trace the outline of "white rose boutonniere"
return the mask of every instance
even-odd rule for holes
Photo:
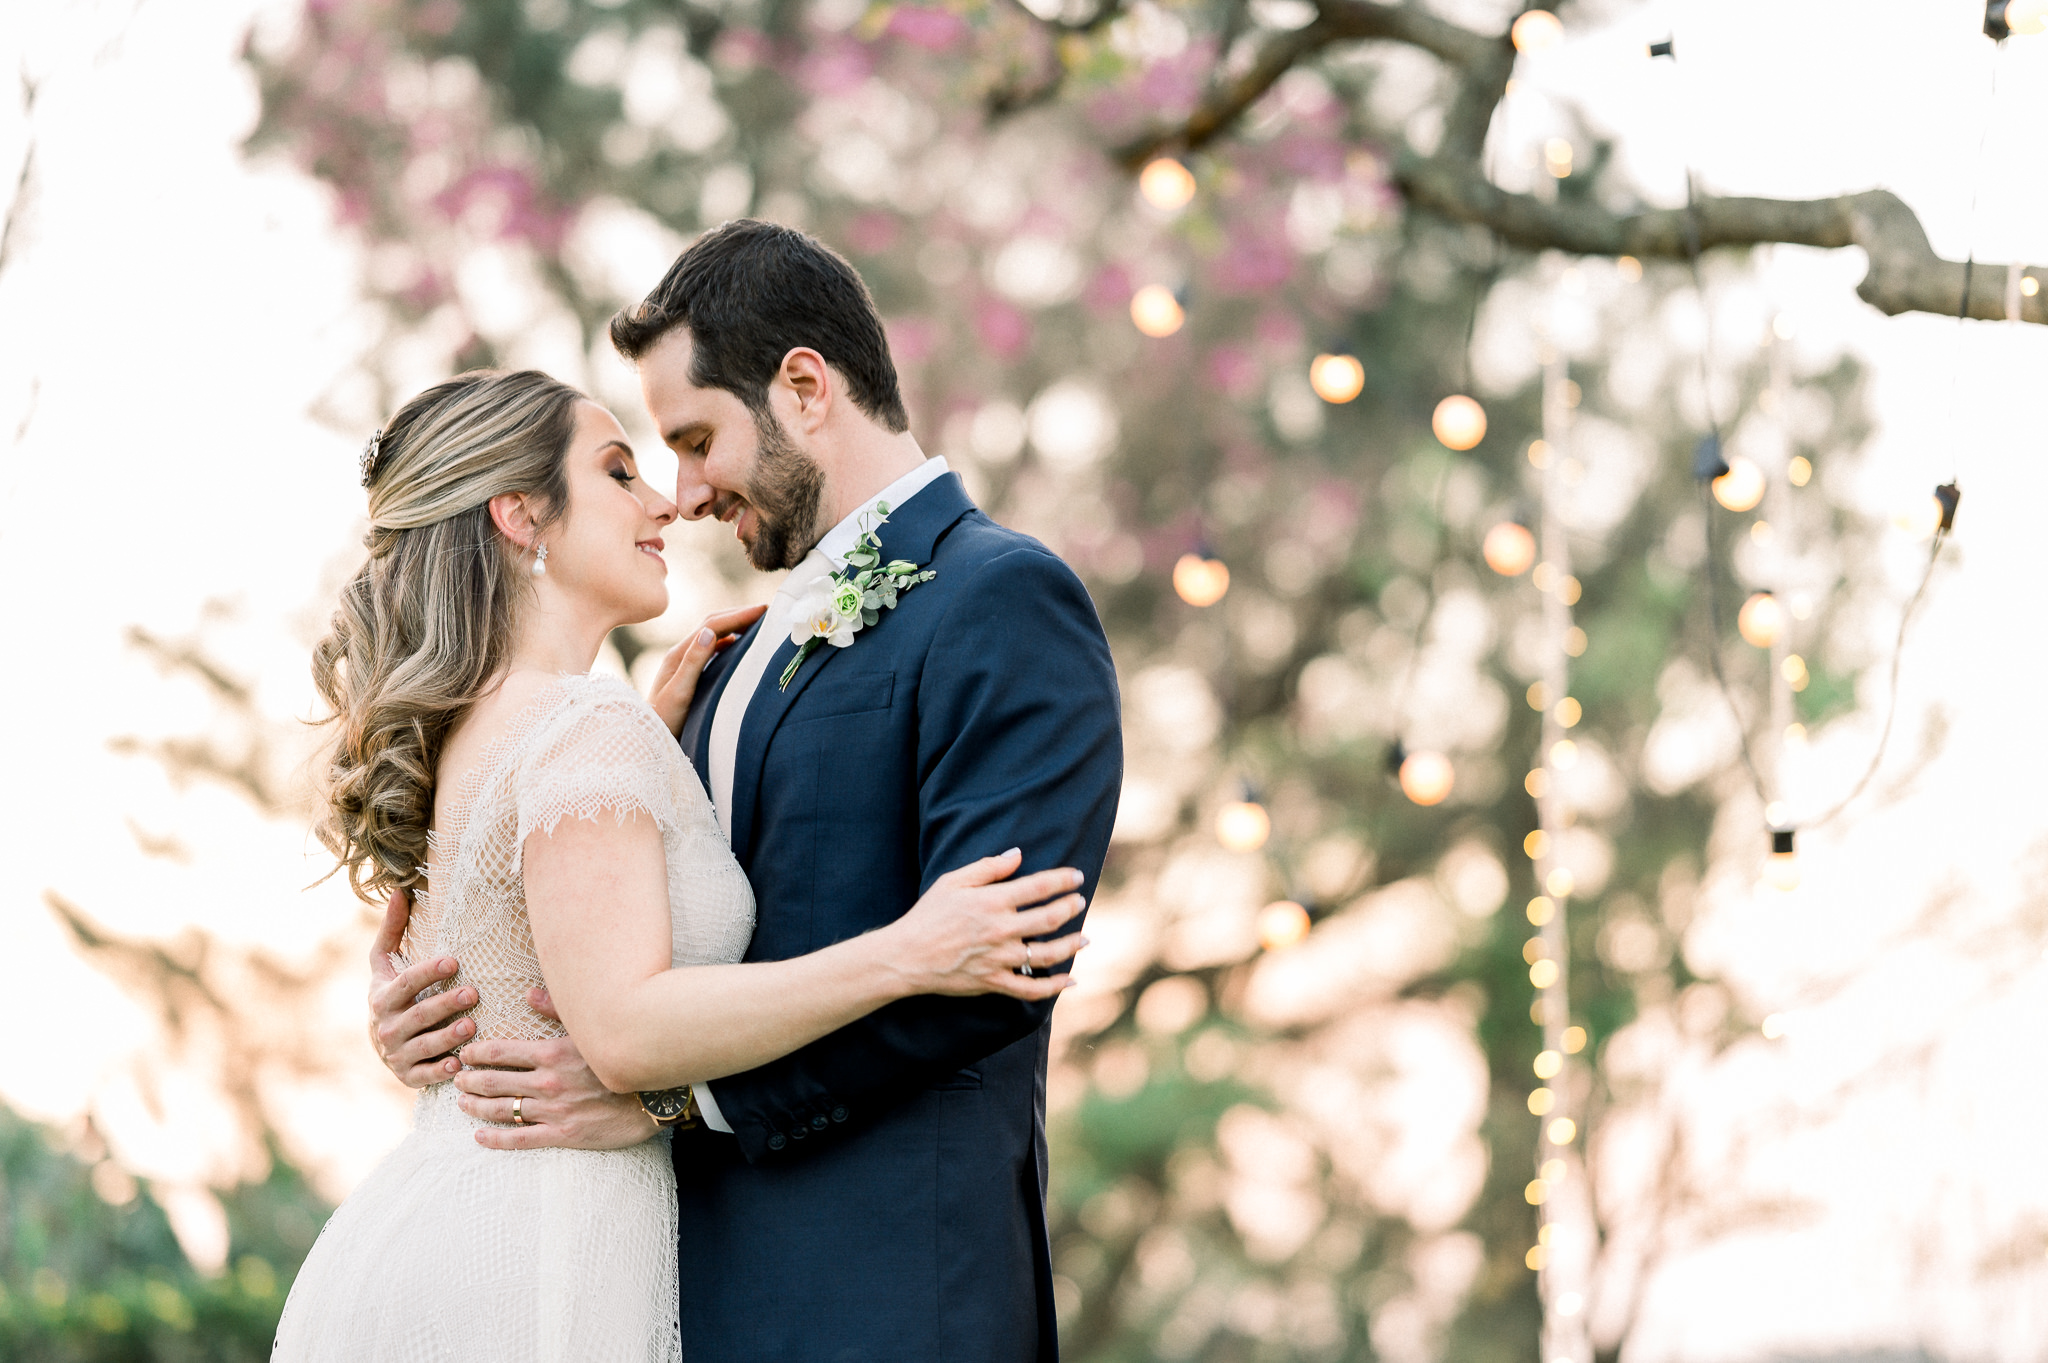
[[[881,561],[881,540],[863,518],[860,534],[843,570],[813,580],[798,591],[789,639],[800,647],[782,673],[778,689],[785,690],[806,659],[823,642],[839,648],[849,647],[860,630],[877,622],[881,611],[895,608],[901,594],[937,575],[907,560]],[[889,504],[878,502],[876,527],[888,521]]]

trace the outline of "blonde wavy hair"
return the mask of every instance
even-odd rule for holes
[[[410,400],[381,431],[368,471],[368,560],[343,590],[328,633],[313,651],[313,680],[331,712],[332,740],[322,754],[324,807],[316,831],[359,897],[368,900],[424,880],[438,759],[446,736],[507,667],[518,609],[532,589],[522,549],[497,530],[487,504],[501,493],[534,495],[545,527],[567,510],[565,459],[581,393],[537,371],[477,371],[438,384]]]

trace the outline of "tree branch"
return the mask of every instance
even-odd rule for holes
[[[1412,206],[1452,221],[1484,226],[1505,242],[1530,251],[1684,260],[1713,247],[1784,243],[1825,248],[1862,247],[1870,261],[1858,295],[1887,315],[1920,312],[2048,324],[2048,290],[2019,295],[2017,311],[2008,313],[2007,266],[1980,263],[1972,267],[1937,256],[1914,212],[1892,192],[1882,189],[1822,199],[1700,198],[1690,208],[1617,213],[1585,200],[1553,203],[1502,190],[1485,176],[1482,155],[1492,119],[1514,68],[1515,50],[1507,32],[1490,37],[1413,8],[1367,0],[1319,0],[1317,18],[1304,28],[1270,38],[1248,71],[1218,88],[1178,125],[1155,129],[1112,152],[1130,170],[1168,150],[1194,151],[1222,137],[1289,71],[1338,41],[1385,40],[1414,46],[1437,56],[1455,77],[1440,144],[1429,157],[1409,150],[1396,163],[1395,184]]]

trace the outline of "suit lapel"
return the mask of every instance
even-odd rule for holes
[[[711,730],[717,707],[741,657],[750,645],[762,623],[758,621],[736,641],[719,652],[706,667],[679,738],[679,743],[708,792],[710,788],[709,750]]]
[[[733,848],[743,865],[747,864],[761,777],[768,744],[795,702],[842,649],[826,645],[815,650],[784,691],[776,683],[799,647],[785,638],[771,658],[743,720],[736,753],[732,810]],[[926,565],[943,533],[975,508],[957,474],[948,473],[933,481],[904,503],[879,530],[885,560],[902,558]],[[884,612],[877,624],[856,634],[852,648],[876,646],[863,641],[871,630],[881,629],[892,612]],[[708,752],[708,721],[705,742]]]

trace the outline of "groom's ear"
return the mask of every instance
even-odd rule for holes
[[[790,350],[784,357],[777,375],[778,385],[786,388],[795,401],[795,427],[807,434],[816,434],[825,423],[836,395],[836,377],[820,353],[808,348],[801,347]]]

